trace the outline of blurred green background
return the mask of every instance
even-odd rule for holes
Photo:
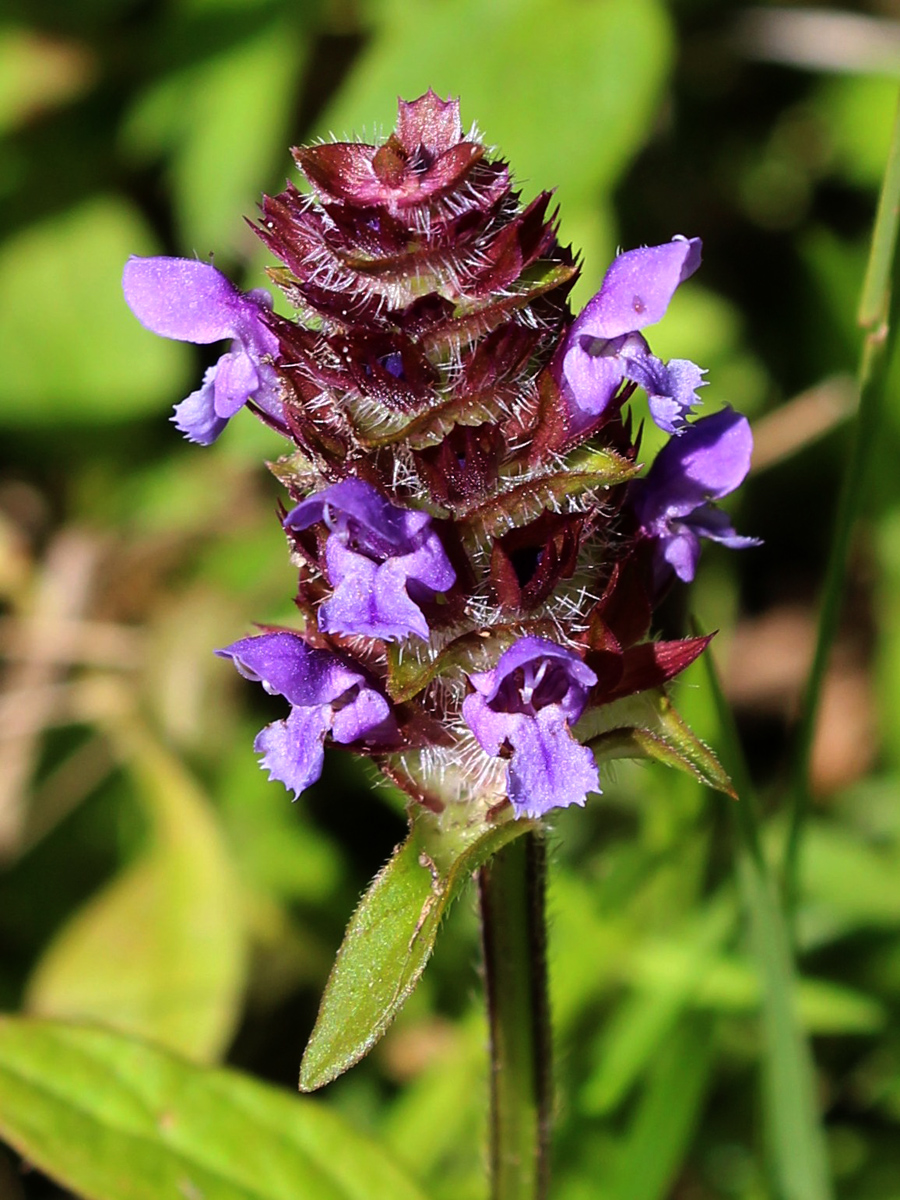
[[[251,739],[283,706],[242,682],[211,650],[251,632],[251,621],[290,621],[293,579],[275,511],[280,488],[261,464],[280,444],[243,412],[210,450],[185,445],[166,417],[218,353],[155,339],[133,320],[120,295],[120,270],[129,253],[208,256],[246,287],[263,285],[266,256],[241,216],[294,173],[287,146],[320,137],[389,132],[399,96],[459,94],[463,115],[511,160],[525,197],[554,186],[566,240],[584,256],[576,303],[589,299],[617,248],[701,235],[706,259],[651,339],[655,350],[709,367],[709,405],[730,402],[753,418],[758,439],[754,473],[735,505],[739,530],[766,539],[763,548],[734,555],[709,548],[693,592],[667,606],[667,629],[683,633],[689,612],[720,632],[714,645],[764,807],[766,845],[776,862],[785,835],[785,755],[813,645],[817,602],[855,397],[856,307],[900,77],[900,16],[889,2],[853,9],[746,7],[714,0],[168,0],[7,0],[0,26],[0,708],[0,1009],[99,1019],[205,1062],[226,1061],[291,1088],[334,952],[355,900],[404,833],[403,808],[350,756],[332,754],[321,782],[296,805],[257,768]],[[554,1197],[629,1200],[760,1200],[771,1195],[757,1079],[766,1048],[759,1020],[759,985],[734,896],[730,802],[663,768],[625,764],[604,776],[604,796],[552,819],[551,965],[559,1089]],[[798,923],[801,1015],[813,1041],[836,1192],[847,1200],[900,1198],[900,363],[895,363],[873,443],[841,629],[828,674],[813,759],[815,807],[803,844]],[[475,914],[469,899],[454,910],[420,989],[374,1055],[327,1091],[324,1100],[391,1149],[438,1200],[483,1196],[487,1078]],[[0,1195],[31,1200],[67,1194],[0,1147]],[[701,670],[675,686],[678,706],[713,746],[720,734]]]

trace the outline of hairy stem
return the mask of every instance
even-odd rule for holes
[[[491,1200],[539,1200],[547,1195],[551,1093],[551,1043],[546,963],[545,893],[546,856],[543,836],[531,831],[505,846],[479,873],[479,884],[491,1052]]]

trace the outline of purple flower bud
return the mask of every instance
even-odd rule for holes
[[[753,442],[749,424],[745,417],[727,407],[688,426],[680,436],[671,439],[659,453],[646,477],[631,485],[631,502],[643,533],[657,542],[656,583],[663,584],[673,572],[685,582],[693,580],[700,552],[700,538],[705,537],[735,549],[759,544],[758,539],[739,536],[732,527],[726,514],[711,504],[738,488],[749,471]]]
[[[386,500],[374,487],[359,479],[349,478],[301,501],[284,519],[284,527],[300,531],[322,521],[329,530],[325,548],[327,571],[334,593],[319,609],[319,627],[325,632],[398,640],[414,634],[426,640],[430,634],[427,620],[417,602],[430,601],[453,586],[456,576],[436,533],[431,528],[431,517],[423,511],[399,508]]]
[[[324,759],[323,744],[328,734],[341,745],[359,741],[391,743],[398,733],[388,700],[368,683],[366,676],[327,652],[310,648],[299,635],[284,631],[245,638],[215,653],[232,659],[237,670],[247,679],[261,682],[267,692],[283,695],[292,705],[288,718],[265,726],[254,742],[255,751],[262,754],[261,765],[295,794],[295,799],[320,777]]]
[[[161,257],[140,258],[132,255],[124,268],[123,283],[126,301],[140,322],[158,335],[203,345],[231,337],[233,346],[205,374],[202,386],[175,407],[174,424],[191,441],[207,445],[216,440],[229,419],[249,400],[275,421],[283,422],[278,377],[268,359],[278,355],[278,340],[262,321],[260,313],[271,308],[271,296],[262,289],[243,294],[213,265],[189,259]]]
[[[517,816],[539,817],[553,807],[584,804],[588,791],[600,791],[598,771],[590,750],[578,743],[569,730],[585,709],[589,690],[597,681],[597,676],[575,653],[541,637],[523,636],[502,654],[493,670],[468,675],[476,691],[464,700],[461,712],[482,748],[490,755],[498,756],[506,743],[513,749],[507,770],[508,795]]]
[[[686,417],[697,400],[696,389],[703,384],[701,369],[687,360],[672,360],[668,365],[652,355],[640,330],[661,320],[678,285],[695,271],[700,264],[701,240],[678,238],[659,246],[639,248],[619,255],[609,267],[600,289],[576,319],[569,332],[562,353],[562,375],[565,393],[574,409],[575,425],[587,425],[604,411],[624,379],[640,384],[648,394],[651,414],[656,424],[671,434],[683,425]]]

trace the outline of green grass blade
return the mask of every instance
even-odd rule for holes
[[[826,668],[840,618],[843,589],[854,526],[863,501],[866,470],[877,423],[893,333],[890,328],[891,282],[900,213],[900,106],[899,102],[878,206],[859,311],[863,337],[858,373],[859,405],[846,462],[825,577],[815,651],[803,699],[792,764],[792,791],[790,820],[785,852],[785,886],[790,908],[795,894],[799,849],[804,820],[809,807],[809,771],[812,745]]]
[[[796,973],[787,926],[775,880],[762,850],[756,804],[730,708],[724,697],[709,650],[703,655],[720,722],[723,758],[741,799],[733,806],[738,845],[738,881],[749,924],[750,940],[762,987],[763,1077],[765,1115],[770,1150],[779,1200],[829,1200],[832,1194],[824,1136],[818,1109],[814,1063],[798,1012]]]
[[[684,1161],[707,1094],[712,1071],[714,1043],[714,1019],[705,1014],[691,1016],[680,1023],[675,1036],[666,1042],[652,1071],[621,1150],[609,1200],[665,1200]]]

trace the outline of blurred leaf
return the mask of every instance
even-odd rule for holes
[[[839,929],[896,927],[900,922],[900,863],[896,852],[876,849],[851,836],[845,828],[817,822],[807,828],[801,850],[800,878],[804,904],[812,903],[833,913]]]
[[[447,1170],[470,1149],[467,1165],[481,1164],[482,1112],[471,1100],[475,1094],[487,1095],[487,1062],[485,1050],[488,1035],[483,1011],[472,1011],[453,1029],[453,1044],[438,1055],[433,1063],[407,1086],[386,1112],[381,1134],[384,1143],[421,1178],[446,1194]]]
[[[668,1038],[655,1059],[653,1067],[618,1155],[618,1161],[607,1196],[612,1200],[664,1200],[668,1195],[689,1146],[709,1084],[713,1059],[714,1038],[709,1019],[694,1017],[680,1023],[675,1036]]]
[[[70,41],[55,40],[23,28],[9,27],[0,30],[0,131],[4,132],[41,113],[48,108],[65,102],[80,94],[91,84],[95,69],[94,57],[86,45]]]
[[[791,805],[784,866],[788,903],[793,908],[797,882],[797,870],[803,826],[810,805],[812,750],[828,664],[841,619],[846,579],[850,562],[854,530],[862,509],[875,448],[883,434],[883,411],[886,399],[888,370],[896,340],[897,312],[892,313],[892,283],[897,260],[896,252],[900,214],[900,95],[896,98],[891,141],[877,207],[858,312],[858,323],[862,333],[857,374],[859,402],[843,456],[840,488],[819,607],[815,648],[804,686],[791,757]]]
[[[763,1081],[768,1138],[777,1183],[784,1200],[828,1200],[833,1195],[818,1102],[814,1062],[800,1019],[796,973],[789,935],[776,884],[761,845],[755,799],[731,711],[721,689],[713,657],[709,651],[704,656],[709,686],[717,705],[726,759],[740,798],[733,811],[738,840],[737,855],[737,877],[749,923],[751,944],[758,971],[762,993],[761,1026],[764,1040]]]
[[[612,187],[648,136],[669,65],[671,37],[666,7],[651,0],[507,0],[487,6],[476,0],[450,0],[424,9],[389,0],[380,26],[339,93],[318,123],[319,132],[343,137],[360,130],[360,119],[368,132],[394,127],[396,95],[411,100],[431,87],[442,96],[462,96],[464,127],[475,116],[489,143],[500,145],[529,197],[543,189],[556,188],[563,215],[563,241],[579,232],[578,246],[598,245],[600,213]],[[606,264],[588,256],[584,291],[595,291]]]
[[[730,780],[713,753],[690,729],[674,707],[663,689],[650,689],[587,711],[579,722],[576,731],[579,738],[590,745],[598,762],[621,758],[651,758],[690,774],[708,786],[733,797],[735,793]]]
[[[232,1071],[200,1069],[142,1043],[105,1031],[48,1022],[0,1018],[0,1132],[27,1160],[89,1200],[159,1200],[163,1197],[214,1200],[420,1200],[422,1195],[382,1151],[320,1103],[296,1097]]]
[[[883,755],[892,766],[900,765],[900,606],[896,603],[900,591],[900,508],[895,505],[882,517],[877,530],[877,544],[878,579],[876,599],[879,634],[877,649],[876,677],[880,699],[878,715]],[[900,358],[898,354],[893,365],[890,395],[894,398],[890,408],[895,429],[900,421],[900,389],[897,385]],[[897,792],[892,789],[895,810]]]
[[[506,844],[535,827],[532,821],[514,820],[465,836],[450,849],[444,846],[441,860],[436,863],[435,840],[441,834],[432,827],[439,823],[421,810],[410,837],[377,876],[352,917],[326,987],[315,1027],[301,1062],[300,1089],[310,1092],[337,1077],[362,1058],[383,1034],[417,984],[431,954],[442,917],[474,871]]]
[[[295,22],[269,22],[255,36],[191,68],[170,75],[143,96],[129,118],[123,136],[126,150],[145,160],[162,154],[171,155],[171,186],[182,243],[187,251],[204,256],[213,248],[221,251],[255,247],[240,215],[254,216],[261,191],[273,180],[293,170],[287,147],[293,95],[306,53],[306,45]]]
[[[600,1062],[585,1086],[584,1102],[588,1112],[603,1114],[614,1110],[657,1054],[688,1005],[715,951],[730,931],[734,918],[732,905],[727,902],[710,906],[707,912],[699,915],[695,927],[678,943],[677,952],[681,957],[683,969],[667,976],[664,986],[653,987],[624,1001],[607,1024],[600,1041]]]
[[[695,277],[678,289],[667,310],[665,320],[653,329],[653,352],[663,359],[685,357],[708,369],[710,387],[703,390],[704,414],[715,411],[725,399],[742,413],[752,416],[758,412],[771,385],[763,363],[747,350],[743,316],[733,303],[697,282]],[[651,421],[645,426],[641,446],[642,462],[652,461],[653,451],[665,444],[665,437]]]
[[[154,248],[136,212],[121,200],[101,197],[63,215],[25,229],[0,247],[0,326],[4,331],[3,371],[0,375],[0,423],[7,426],[48,425],[62,420],[74,422],[121,421],[158,409],[162,417],[168,400],[180,400],[188,351],[180,344],[154,336],[140,326],[125,306],[120,283],[123,265],[130,254],[150,254]]]
[[[127,764],[135,779],[152,822],[152,842],[148,851],[70,919],[40,959],[28,986],[27,1007],[39,1015],[92,1020],[153,1040],[200,1061],[215,1059],[227,1045],[237,1020],[244,979],[243,929],[239,889],[209,805],[180,763],[137,728],[129,728],[122,741]]]
[[[872,75],[833,75],[818,81],[816,107],[825,119],[827,137],[832,158],[830,168],[845,182],[855,186],[877,189],[881,182],[890,146],[893,114],[896,102],[897,79]]]
[[[312,821],[304,804],[291,805],[284,789],[274,786],[261,768],[252,748],[255,729],[242,726],[231,748],[223,754],[217,792],[220,796],[231,844],[242,871],[257,887],[279,898],[305,904],[323,904],[336,893],[343,874],[340,849],[337,844]]]
[[[647,995],[644,1007],[665,1006],[667,998],[685,997],[691,1005],[724,1013],[749,1013],[759,1008],[762,992],[758,974],[750,962],[732,957],[712,956],[698,965],[695,947],[649,938],[635,953],[629,969],[633,982]],[[884,1026],[886,1011],[876,1000],[855,990],[819,979],[801,978],[797,985],[797,1010],[804,1026],[810,1033],[872,1033]],[[612,1041],[617,1053],[623,1053]]]

